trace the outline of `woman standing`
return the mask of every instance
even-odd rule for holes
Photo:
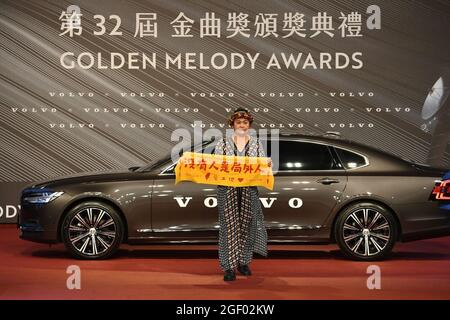
[[[267,234],[257,186],[241,187],[222,186],[218,184],[217,193],[220,229],[219,230],[219,257],[221,269],[225,272],[224,281],[231,281],[236,279],[235,268],[243,275],[252,275],[249,266],[254,252],[267,256]],[[258,138],[248,133],[253,117],[246,108],[237,108],[229,119],[229,124],[234,130],[233,134],[219,141],[215,148],[215,154],[233,156],[266,157],[262,145]]]

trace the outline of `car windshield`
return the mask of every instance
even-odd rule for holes
[[[137,172],[150,171],[158,167],[171,161],[171,152],[168,152],[166,155],[149,163],[148,165],[145,165],[136,170]],[[190,147],[190,150],[197,150],[204,147],[211,142],[213,141],[211,140],[206,140],[195,145],[192,143]]]

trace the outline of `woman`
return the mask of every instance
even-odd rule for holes
[[[219,257],[221,269],[225,272],[224,281],[231,281],[236,279],[235,268],[243,275],[251,275],[249,264],[252,259],[253,252],[257,252],[263,256],[267,256],[267,232],[264,223],[264,219],[257,186],[241,187],[234,187],[217,185],[217,193],[220,229],[219,230]],[[215,154],[235,156],[266,157],[261,143],[257,137],[248,133],[254,118],[246,108],[237,108],[229,119],[229,124],[234,130],[233,134],[219,141],[215,148]]]

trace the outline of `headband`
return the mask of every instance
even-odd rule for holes
[[[248,120],[250,123],[250,125],[253,121],[253,116],[247,111],[246,111],[240,110],[242,111],[237,111],[232,114],[228,122],[230,126],[232,126],[235,120],[239,118],[243,118]]]

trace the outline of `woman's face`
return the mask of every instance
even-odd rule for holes
[[[244,118],[239,118],[235,120],[234,119],[233,126],[234,132],[238,135],[243,135],[247,134],[250,124],[248,120]]]

